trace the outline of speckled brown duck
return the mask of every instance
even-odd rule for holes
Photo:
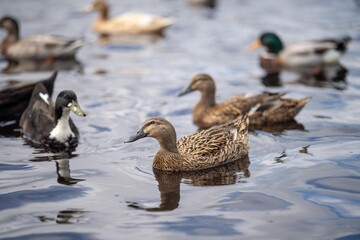
[[[153,160],[153,168],[168,171],[193,171],[210,168],[232,162],[242,157],[248,153],[248,117],[245,115],[232,122],[224,125],[215,126],[209,129],[198,132],[180,139],[176,142],[176,133],[172,124],[163,118],[157,117],[146,120],[139,131],[125,142],[133,142],[141,138],[148,137],[152,137],[156,139],[160,146]]]
[[[123,14],[113,18],[109,18],[109,6],[105,1],[101,0],[97,0],[92,4],[85,8],[84,11],[87,12],[99,11],[99,17],[94,21],[93,25],[93,29],[98,33],[103,35],[122,34],[156,34],[163,35],[163,31],[173,23],[171,19],[149,14],[141,13],[129,13]]]
[[[304,106],[308,102],[309,98],[305,98],[298,100],[282,98],[283,93],[270,93],[266,92],[256,95],[243,95],[235,96],[221,103],[216,103],[215,98],[216,89],[215,82],[211,76],[207,74],[198,74],[193,77],[189,86],[178,95],[181,96],[194,91],[201,91],[201,96],[200,100],[195,106],[192,112],[193,123],[201,129],[206,129],[216,125],[223,124],[233,120],[242,115],[248,114],[250,118],[250,126],[259,126],[289,121],[294,119],[294,118]]]

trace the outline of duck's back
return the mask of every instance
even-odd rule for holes
[[[54,35],[35,35],[27,38],[22,39],[15,43],[9,46],[6,53],[9,58],[16,59],[44,59],[50,57],[63,57],[65,58],[74,56],[75,52],[84,44],[84,41],[80,39],[76,40],[60,36]]]
[[[180,153],[184,158],[186,160],[189,170],[193,170],[204,169],[228,163],[238,159],[247,154],[248,150],[248,117],[245,115],[238,118],[233,122],[223,125],[216,126],[193,134],[182,138],[178,142],[178,149]]]

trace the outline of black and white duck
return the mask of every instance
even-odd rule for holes
[[[60,92],[54,104],[51,99],[46,89],[43,84],[40,83],[35,86],[28,106],[22,115],[20,121],[20,128],[21,126],[23,136],[36,146],[42,146],[54,152],[63,151],[69,152],[74,151],[78,144],[79,132],[77,128],[69,116],[71,111],[80,116],[86,116],[86,115],[77,102],[77,96],[72,90],[65,90]]]

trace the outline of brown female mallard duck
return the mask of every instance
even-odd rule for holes
[[[156,34],[163,35],[164,29],[170,26],[173,22],[171,19],[149,14],[141,13],[128,13],[120,15],[114,18],[109,19],[109,7],[105,1],[101,0],[97,0],[92,4],[87,7],[84,11],[87,12],[100,11],[99,17],[98,17],[93,24],[93,29],[98,33],[103,35],[122,34]]]
[[[77,102],[77,96],[72,90],[66,90],[59,93],[54,105],[51,99],[43,84],[40,83],[35,86],[28,106],[22,115],[20,121],[20,126],[24,137],[29,140],[35,145],[45,146],[44,147],[53,151],[64,151],[71,152],[77,147],[79,136],[79,132],[77,128],[70,118],[69,116],[71,111],[80,116],[87,116],[82,110]]]
[[[197,90],[201,92],[201,98],[194,108],[192,113],[193,119],[193,123],[201,129],[205,129],[219,124],[223,124],[233,120],[244,114],[249,114],[251,126],[262,125],[283,122],[292,120],[308,101],[309,98],[299,99],[301,100],[286,99],[280,98],[285,94],[281,93],[271,93],[265,92],[258,95],[249,96],[245,95],[234,96],[222,103],[215,103],[215,93],[216,89],[214,80],[209,74],[198,74],[193,77],[189,86],[178,95],[181,96],[193,91]]]
[[[176,142],[176,133],[172,124],[163,118],[157,117],[146,120],[139,131],[125,142],[133,142],[141,138],[148,137],[153,137],[158,141],[160,146],[153,160],[153,168],[168,171],[192,171],[211,168],[217,166],[232,162],[239,159],[248,153],[248,117],[245,115],[232,122],[224,125],[215,126],[209,129],[198,132],[182,138]]]
[[[36,84],[41,83],[44,85],[50,97],[52,96],[54,85],[55,79],[56,81],[57,71],[55,71],[50,77],[44,80],[33,82],[26,82],[15,80],[9,81],[9,85],[4,88],[0,91],[0,121],[19,120],[22,114],[28,105],[34,88]]]
[[[19,32],[19,25],[16,19],[9,16],[4,16],[0,21],[0,28],[3,28],[9,33],[2,42],[1,45],[1,53],[9,62],[9,69],[12,65],[16,65],[23,60],[30,60],[48,62],[54,59],[73,59],[76,52],[85,42],[81,39],[70,39],[65,37],[52,35],[36,35],[21,39]]]
[[[272,32],[265,32],[260,35],[259,39],[248,47],[248,50],[254,50],[262,46],[266,47],[266,51],[260,55],[260,66],[269,72],[278,72],[282,70],[287,70],[300,73],[304,72],[311,71],[315,74],[322,69],[323,65],[338,64],[340,60],[347,48],[348,43],[350,42],[351,38],[347,36],[341,39],[329,39],[311,40],[290,44],[285,47],[279,36]]]

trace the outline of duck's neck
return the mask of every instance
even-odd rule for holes
[[[56,124],[55,128],[51,131],[50,135],[50,139],[55,139],[60,142],[65,142],[67,141],[69,137],[73,137],[75,136],[70,127],[69,122],[69,118],[70,110],[64,109],[59,116],[59,111],[56,111]]]
[[[170,134],[165,137],[157,138],[158,141],[160,146],[159,149],[165,152],[175,153],[179,153],[178,151],[176,139],[176,136],[175,129],[172,134]]]
[[[216,105],[215,98],[215,86],[209,86],[205,89],[201,90],[201,98],[200,100],[195,107],[193,111],[198,113],[199,114],[205,111],[209,108],[213,107]]]
[[[107,6],[103,6],[99,11],[100,11],[99,19],[103,21],[108,20],[109,16],[108,14],[109,10]]]
[[[173,130],[173,133],[162,136],[158,138],[157,139],[160,145],[158,150],[154,158],[153,165],[154,168],[159,169],[173,171],[179,168],[180,165],[182,161],[182,157],[179,152],[177,147],[176,136],[175,130]]]
[[[20,38],[18,29],[15,25],[13,28],[9,29],[8,28],[8,33],[6,37],[4,39],[1,44],[1,53],[5,55],[7,51],[7,48],[11,45],[17,42]]]

